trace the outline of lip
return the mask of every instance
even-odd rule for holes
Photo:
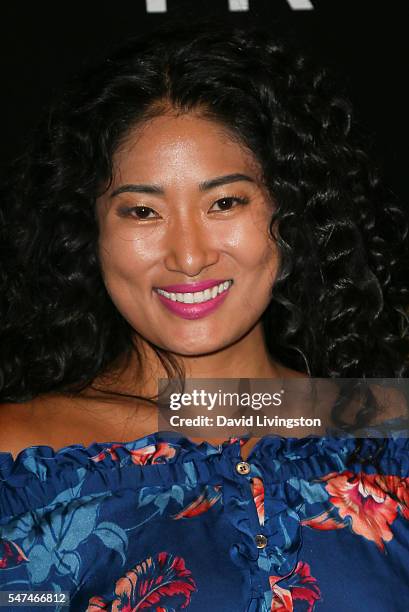
[[[209,279],[209,280],[197,282],[171,285],[166,286],[156,287],[153,289],[158,289],[166,291],[170,293],[181,293],[196,292],[204,290],[220,284],[232,279],[222,279],[218,280],[214,279]]]
[[[213,299],[200,303],[187,304],[169,299],[155,291],[156,295],[162,304],[172,313],[182,318],[192,320],[204,317],[210,314],[218,308],[225,301],[229,294],[232,284],[228,289],[219,294]],[[188,286],[193,286],[193,284]]]

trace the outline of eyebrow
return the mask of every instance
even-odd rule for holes
[[[203,182],[199,184],[199,191],[207,191],[216,187],[240,181],[245,181],[255,183],[254,179],[247,175],[239,173],[232,174],[216,177]],[[126,184],[119,187],[113,191],[110,197],[112,198],[124,192],[145,193],[156,195],[164,195],[164,190],[160,185],[146,184]]]

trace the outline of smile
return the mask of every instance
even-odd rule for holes
[[[168,292],[159,288],[154,289],[161,303],[173,313],[183,318],[190,319],[197,319],[206,316],[212,312],[223,303],[226,298],[234,281],[230,279],[212,287],[202,291],[192,292]]]
[[[220,284],[206,290],[197,292],[177,293],[170,293],[166,291],[160,289],[156,289],[157,293],[171,300],[188,304],[196,303],[200,303],[214,299],[217,295],[222,293],[224,291],[228,290],[234,281],[230,280]]]

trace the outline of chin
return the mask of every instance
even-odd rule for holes
[[[180,339],[177,343],[173,339],[168,342],[162,342],[157,345],[161,346],[164,350],[186,357],[200,356],[216,352],[224,348],[230,344],[227,340],[223,342],[220,337],[215,334],[211,336],[213,340],[209,339],[209,335],[206,339],[201,340],[197,338],[189,338],[184,341]],[[218,342],[213,339],[219,337]]]
[[[211,343],[203,344],[194,343],[188,346],[184,344],[178,343],[178,345],[164,346],[165,350],[167,350],[175,354],[185,357],[192,357],[196,356],[199,357],[203,355],[214,353],[223,348],[220,344]]]

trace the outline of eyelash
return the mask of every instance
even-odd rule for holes
[[[139,210],[145,210],[152,211],[153,209],[149,207],[145,206],[134,206],[132,207],[121,207],[119,210],[119,215],[125,217],[133,216],[135,219],[135,217],[132,213]],[[225,201],[233,201],[237,202],[241,207],[249,203],[249,199],[245,197],[235,196],[227,196],[229,197],[220,198],[215,201],[213,205]],[[140,221],[150,220],[156,217],[148,217],[144,218],[136,217]],[[222,210],[218,210],[215,212],[230,212],[234,207],[224,211]]]

